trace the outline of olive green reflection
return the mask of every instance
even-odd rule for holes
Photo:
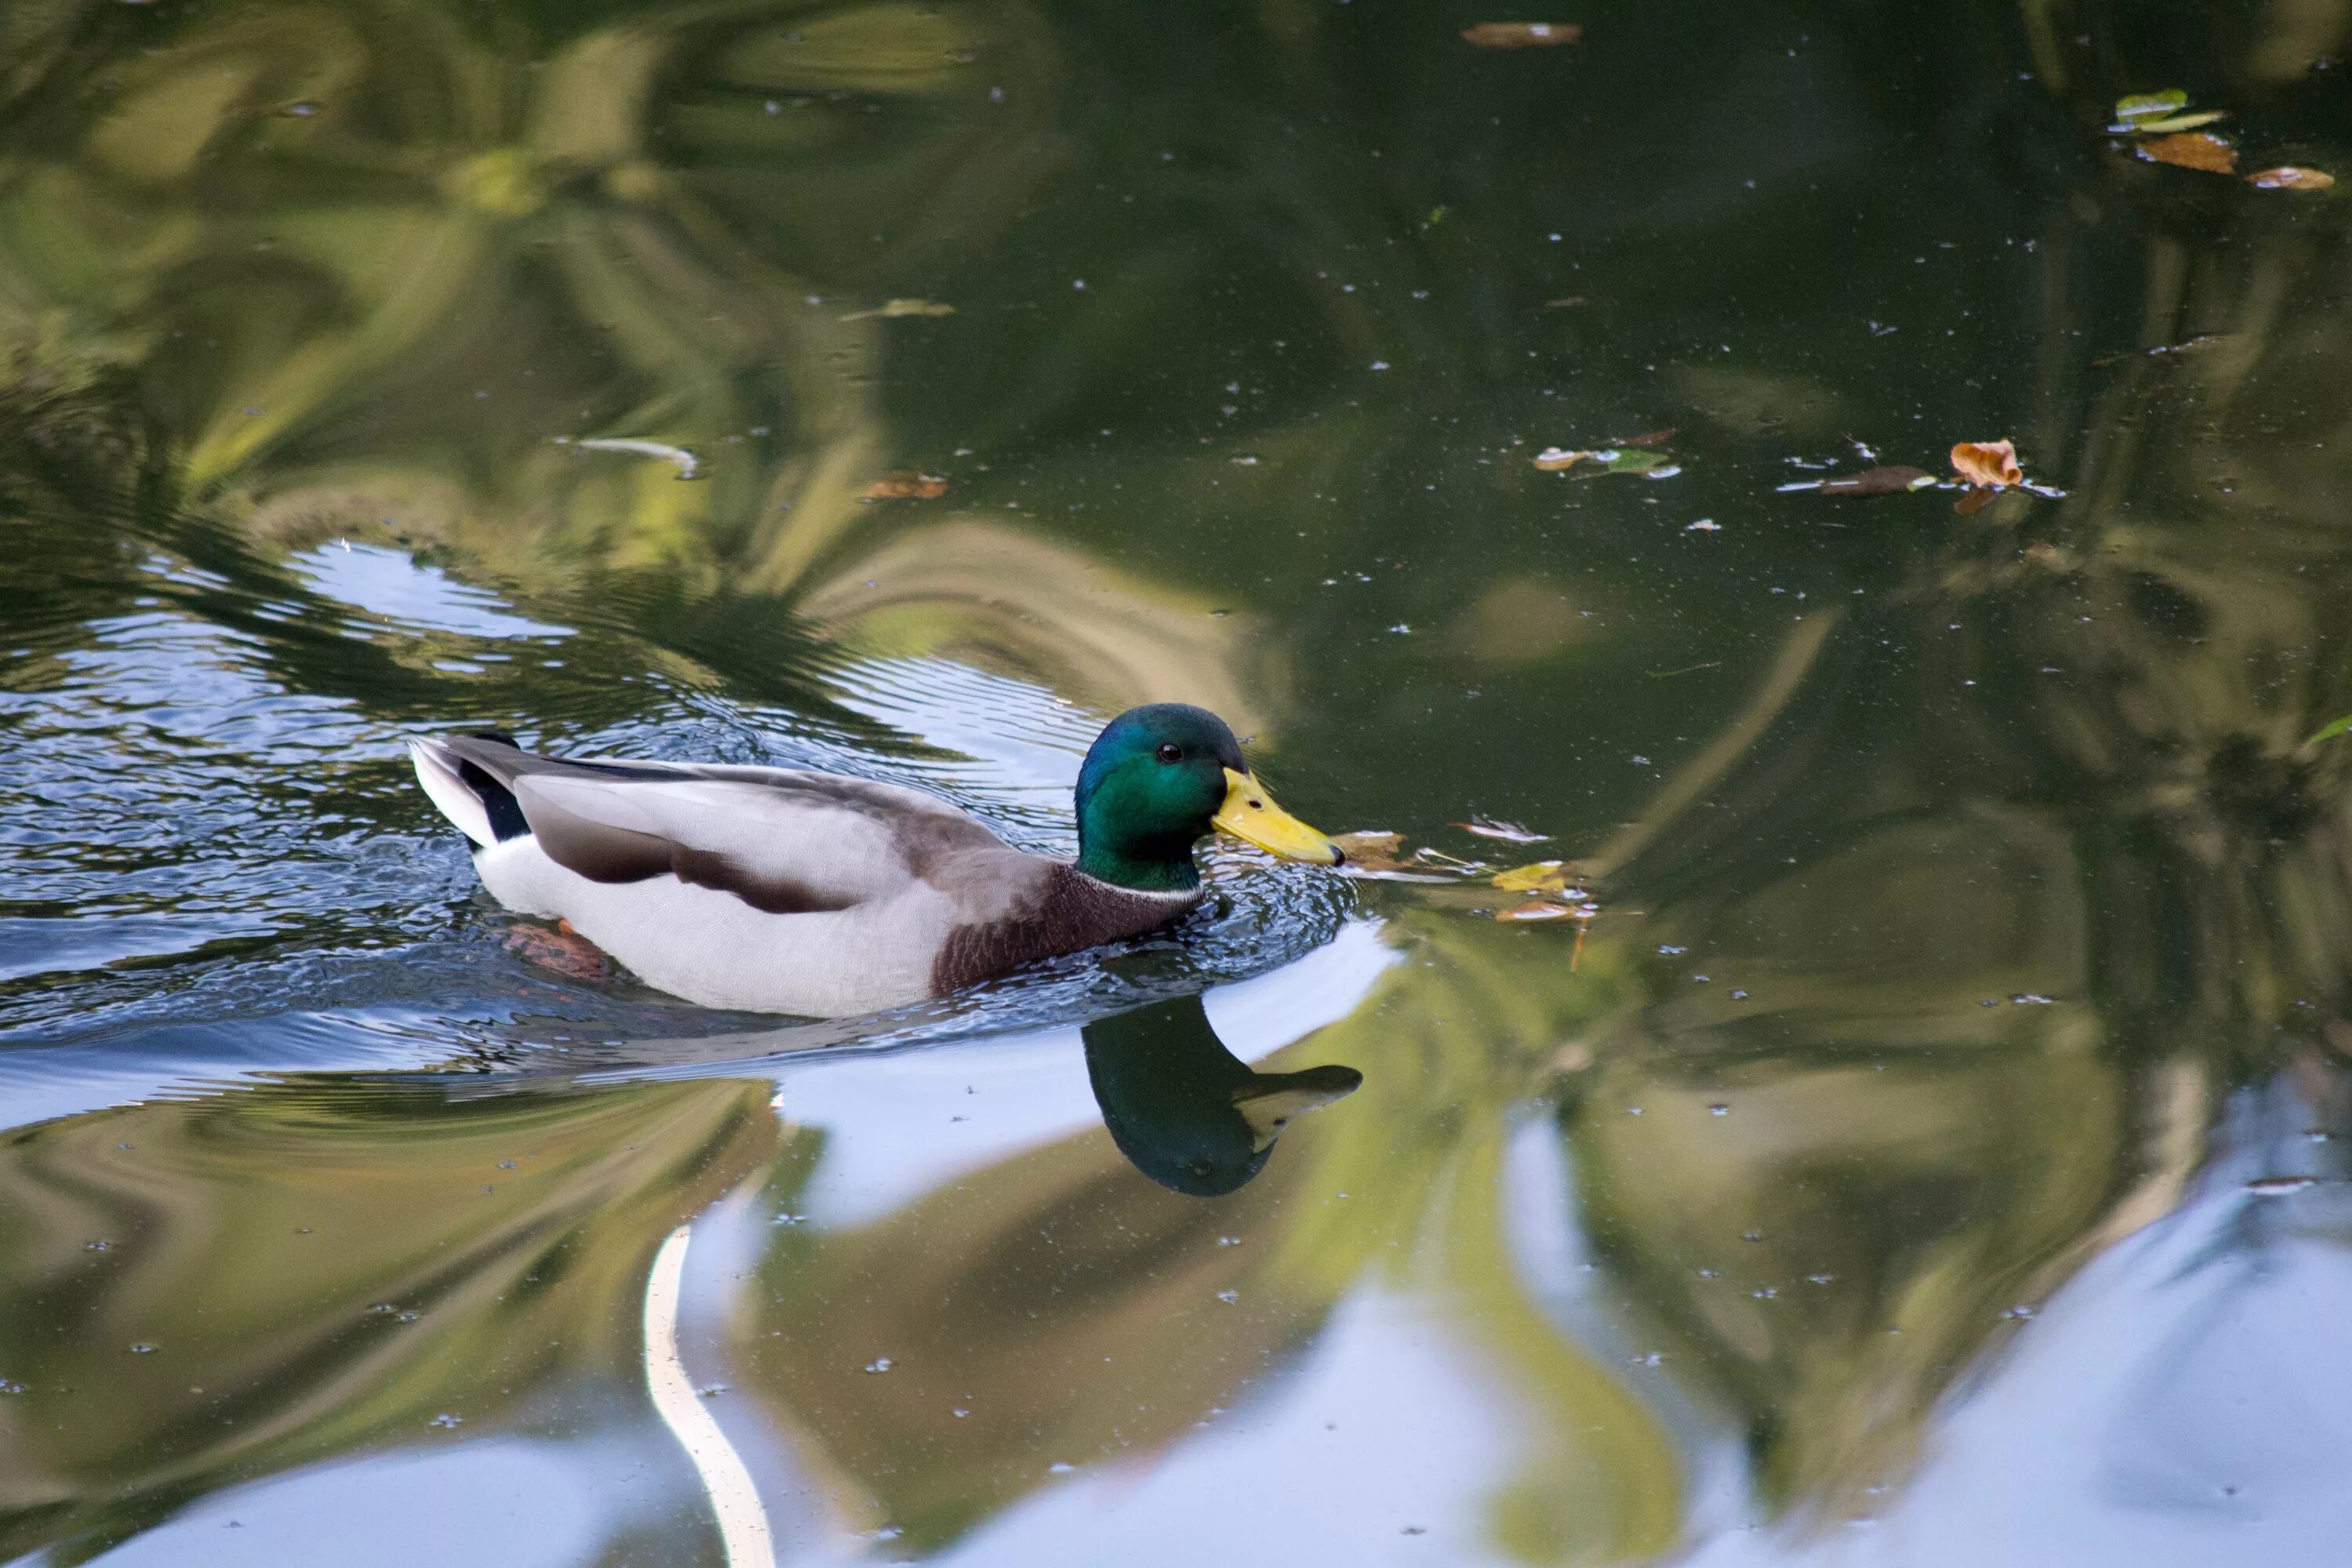
[[[1342,1099],[1360,1087],[1363,1075],[1352,1068],[1332,1064],[1278,1073],[1257,1073],[1226,1049],[1212,1027],[1199,995],[1190,995],[1091,1022],[1083,1028],[1088,1078],[1108,1131],[1121,1152],[1149,1178],[1174,1191],[1202,1197],[1229,1194],[1260,1173],[1281,1133],[1295,1117]]]
[[[69,1541],[77,1551],[121,1539],[215,1488],[374,1446],[425,1440],[436,1414],[454,1412],[478,1433],[584,1378],[635,1385],[640,1352],[635,1309],[652,1255],[666,1233],[763,1164],[776,1145],[767,1085],[707,1081],[578,1094],[487,1093],[466,1099],[432,1085],[310,1080],[91,1113],[20,1130],[0,1140],[0,1368],[25,1390],[0,1403],[0,1557]]]

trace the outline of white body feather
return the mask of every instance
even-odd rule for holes
[[[730,893],[682,882],[670,874],[618,885],[593,881],[557,864],[527,835],[478,850],[473,858],[484,886],[502,905],[518,912],[562,920],[651,985],[705,1006],[835,1017],[911,1003],[930,995],[931,960],[955,921],[948,898],[919,881],[892,895],[838,912],[771,914],[753,909]]]

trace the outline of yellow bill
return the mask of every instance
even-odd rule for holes
[[[1335,842],[1281,809],[1253,776],[1228,767],[1223,771],[1229,792],[1213,821],[1215,827],[1283,858],[1335,866],[1346,858]]]

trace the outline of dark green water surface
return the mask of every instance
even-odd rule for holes
[[[1458,34],[1511,14],[1387,0],[551,4],[544,0],[8,0],[0,5],[0,1563],[748,1566],[747,1507],[778,1561],[1060,1564],[2324,1565],[2352,1536],[2352,738],[2308,741],[2352,695],[2352,0],[1583,4],[1581,45],[1494,51]],[[1172,698],[1229,718],[1286,805],[1324,829],[1401,833],[1402,872],[1335,875],[1217,849],[1210,904],[1174,931],[898,1015],[824,1023],[707,1012],[564,955],[490,901],[406,767],[404,733],[496,724],[550,750],[814,765],[931,787],[1034,848],[1067,853],[1076,760],[1108,713]],[[2253,169],[2332,169],[2345,185],[2296,193],[2144,160],[2106,126],[2118,96],[2179,87]],[[1955,487],[1846,500],[1782,487],[2005,437],[2034,483],[1962,513]],[[665,1237],[687,1226],[675,1343],[715,1436],[692,1454],[649,1390]],[[1494,871],[1568,859],[1599,913],[1518,922]],[[1289,1095],[1300,1114],[1269,1152],[1236,1108]]]

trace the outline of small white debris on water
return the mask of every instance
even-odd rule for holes
[[[677,468],[679,479],[693,479],[697,475],[699,460],[690,450],[659,442],[635,438],[597,438],[575,439],[559,437],[554,438],[557,445],[568,445],[583,450],[616,452],[659,458],[669,461]]]
[[[2248,1182],[2245,1188],[2248,1193],[2259,1196],[2272,1196],[2285,1195],[2303,1191],[2317,1184],[2317,1178],[2306,1175],[2261,1177]]]
[[[891,1370],[893,1363],[889,1357],[885,1356],[877,1358],[862,1368],[866,1373],[875,1374],[885,1373]]]
[[[1710,532],[1720,531],[1720,526],[1712,520],[1704,518],[1694,521],[1687,525],[1685,531],[1704,531]]]

